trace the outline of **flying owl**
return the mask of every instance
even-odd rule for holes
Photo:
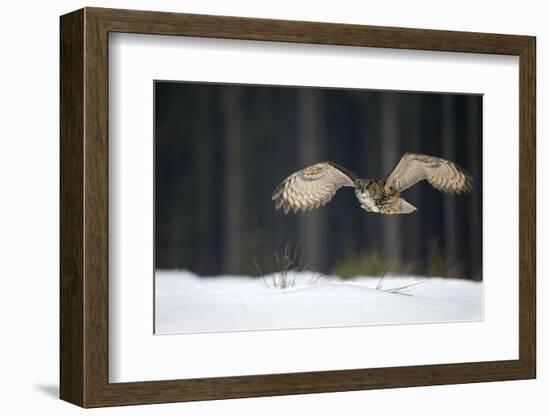
[[[399,162],[385,180],[360,179],[355,173],[330,161],[321,162],[307,167],[290,175],[276,187],[272,195],[276,209],[282,208],[286,215],[291,209],[295,214],[299,211],[303,212],[323,206],[332,199],[338,189],[342,187],[355,187],[355,194],[361,206],[365,211],[384,214],[406,214],[416,211],[416,207],[400,197],[400,193],[422,180],[426,180],[436,189],[444,192],[458,194],[471,191],[473,184],[473,179],[465,170],[452,162],[438,157],[419,154],[405,153]]]

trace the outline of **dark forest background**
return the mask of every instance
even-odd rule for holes
[[[471,95],[338,89],[173,82],[155,81],[155,268],[160,269],[187,269],[200,275],[251,274],[256,264],[267,272],[276,268],[274,253],[282,254],[286,246],[291,246],[309,269],[348,278],[358,275],[377,275],[389,268],[391,273],[412,273],[430,276],[448,276],[481,280],[482,248],[482,96]],[[467,169],[474,176],[474,192],[459,197],[442,193],[423,182],[404,192],[402,196],[418,208],[414,214],[395,216],[368,214],[362,210],[351,188],[342,188],[328,205],[314,212],[287,215],[275,210],[271,195],[276,185],[293,172],[317,161],[331,160],[356,172],[362,178],[384,179],[405,152],[425,153],[449,159]]]

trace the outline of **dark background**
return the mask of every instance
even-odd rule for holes
[[[412,273],[430,276],[448,276],[481,280],[482,244],[482,96],[470,95],[243,85],[191,83],[156,81],[155,87],[155,268],[160,269],[187,269],[200,275],[241,274],[251,275],[258,267],[265,273],[277,269],[274,253],[281,255],[288,244],[298,253],[297,258],[308,264],[307,269],[348,278],[357,275],[379,275],[389,268],[391,273]],[[303,214],[287,214],[275,210],[271,195],[277,184],[294,171],[322,160],[330,160],[351,169],[364,178],[384,179],[405,152],[424,153],[449,159],[467,169],[474,176],[474,192],[459,196],[441,193],[423,181],[403,193],[403,197],[419,209],[414,214],[394,216],[367,213],[361,209],[351,188],[342,188],[324,208]]]

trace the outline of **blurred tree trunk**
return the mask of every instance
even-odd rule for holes
[[[407,95],[407,113],[403,118],[408,122],[403,127],[403,131],[401,136],[405,142],[401,147],[406,152],[421,153],[421,123],[420,119],[422,115],[420,110],[422,102],[420,97]],[[419,238],[422,234],[422,216],[413,214],[405,216],[404,222],[408,225],[401,230],[406,230],[406,234],[405,238],[407,247],[407,262],[412,262],[415,267],[414,272],[419,273],[418,264],[418,260],[422,258],[422,243]],[[412,186],[403,197],[414,205],[419,209],[423,209],[422,198],[422,186]]]
[[[238,273],[241,262],[241,232],[242,186],[243,175],[241,170],[242,166],[241,160],[242,124],[241,101],[242,88],[233,86],[225,89],[223,93],[224,151],[224,173],[223,178],[219,178],[219,183],[223,184],[224,196],[224,217],[223,261],[225,273]],[[210,191],[216,192],[216,188]]]
[[[383,138],[380,126],[381,113],[381,93],[369,95],[369,99],[364,99],[360,102],[364,109],[364,114],[361,118],[362,151],[357,173],[359,176],[367,178],[377,178],[383,169],[380,157],[373,157],[373,155],[379,155],[383,146]],[[379,217],[360,209],[360,217],[359,224],[362,224],[362,231],[359,242],[359,249],[365,249],[369,252],[375,251],[380,253],[383,249],[383,239],[380,237],[383,233],[381,222]],[[352,236],[354,231],[352,227]]]
[[[470,205],[469,210],[471,212],[470,229],[469,233],[470,237],[469,246],[470,249],[469,262],[470,267],[469,274],[473,280],[481,280],[482,248],[482,203],[481,199],[482,193],[482,147],[481,143],[482,139],[482,97],[476,96],[470,96],[468,99],[468,122],[469,156],[469,164],[474,181],[474,189],[469,198]]]
[[[451,195],[444,195],[444,219],[445,259],[447,271],[452,273],[456,272],[457,262],[458,243],[457,234],[457,219],[456,199]],[[442,122],[443,158],[456,162],[455,153],[455,109],[454,96],[446,95],[442,95]]]
[[[389,92],[382,95],[382,101],[381,105],[382,113],[381,125],[382,147],[382,170],[376,179],[382,179],[389,174],[398,161],[399,156],[399,147],[398,106],[398,94]],[[398,215],[381,215],[380,219],[383,223],[384,255],[388,257],[393,263],[398,263],[400,252],[400,244],[399,233],[400,219]]]
[[[321,117],[323,112],[322,99],[322,91],[308,88],[300,88],[298,95],[298,154],[301,168],[320,161],[322,151],[324,130]],[[324,209],[311,211],[300,215],[299,227],[300,231],[300,252],[305,262],[310,262],[313,267],[319,270],[323,270],[326,262],[326,208]]]
[[[213,240],[214,234],[212,230],[213,225],[211,220],[214,216],[213,190],[213,179],[212,174],[214,161],[212,137],[213,136],[212,125],[209,121],[212,113],[212,89],[206,88],[198,89],[196,108],[197,113],[195,127],[196,130],[194,139],[196,140],[194,163],[195,168],[199,175],[194,175],[195,184],[194,189],[195,195],[194,202],[197,208],[195,211],[197,213],[194,220],[197,231],[196,258],[197,268],[210,274],[218,272],[214,265],[210,260],[212,247],[216,246]]]

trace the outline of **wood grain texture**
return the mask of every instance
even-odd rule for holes
[[[529,42],[530,37],[525,36],[419,29],[311,22],[203,15],[142,11],[136,11],[94,8],[87,8],[86,11],[108,31],[117,32],[236,39],[356,46],[363,46],[404,49],[434,50],[443,51],[518,55]]]
[[[84,301],[83,278],[84,233],[83,222],[83,170],[84,166],[83,149],[84,116],[83,111],[84,80],[83,76],[84,60],[84,14],[82,10],[62,18],[60,24],[60,191],[60,398],[79,405],[84,405],[83,378],[86,371],[83,360],[84,338],[84,320],[83,307]]]
[[[108,9],[86,8],[61,17],[61,318],[61,398],[81,406],[89,407],[311,393],[534,378],[536,373],[535,289],[535,38],[523,36],[348,25]],[[520,268],[519,273],[520,295],[520,355],[519,360],[335,371],[125,383],[108,383],[108,70],[108,32],[117,32],[290,42],[514,55],[520,56]]]
[[[520,315],[519,319],[520,353],[520,359],[528,369],[532,378],[536,378],[536,41],[534,37],[523,50],[520,55],[520,102],[519,106],[520,120],[520,141],[519,145],[520,159],[520,190],[520,222],[519,226],[520,240],[519,275],[520,280],[519,295]]]
[[[86,337],[84,358],[86,366],[84,381],[85,407],[95,402],[99,396],[108,379],[108,33],[100,27],[100,22],[85,10],[85,66],[84,71],[85,87],[84,98],[85,102],[84,157],[85,161],[84,180],[85,191],[84,200],[84,223],[85,245],[84,267],[85,313],[85,331]]]

